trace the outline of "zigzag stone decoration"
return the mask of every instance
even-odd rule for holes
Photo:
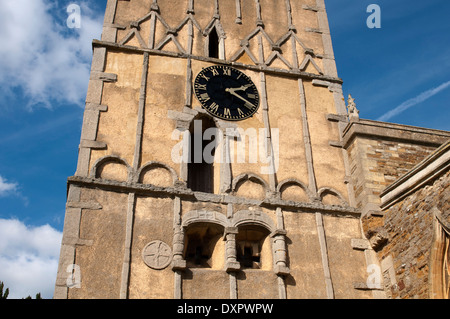
[[[221,51],[220,58],[232,62],[236,62],[243,54],[247,54],[251,61],[258,66],[269,67],[278,59],[289,70],[305,71],[308,65],[312,65],[319,75],[325,74],[314,60],[323,57],[315,54],[313,50],[305,46],[296,33],[296,28],[292,23],[292,11],[290,0],[285,0],[288,27],[288,31],[277,41],[272,40],[264,29],[264,25],[263,18],[261,14],[261,4],[259,0],[255,0],[256,10],[256,28],[250,32],[247,36],[242,39],[240,48],[228,59],[226,59],[224,49],[224,42],[226,38],[226,32],[220,20],[220,9],[218,0],[214,0],[214,8],[213,15],[209,23],[203,29],[195,18],[194,0],[189,0],[185,18],[175,27],[171,27],[161,15],[157,0],[153,0],[153,2],[148,13],[138,20],[131,23],[126,29],[130,31],[117,43],[124,45],[134,38],[136,38],[141,48],[147,49],[164,50],[167,44],[171,42],[175,45],[177,53],[184,55],[193,55],[194,27],[203,35],[205,46],[205,56],[207,56],[208,48],[206,47],[208,38],[211,31],[215,28],[218,32]],[[146,43],[140,32],[142,24],[150,19],[150,29],[148,42]],[[188,28],[188,40],[186,46],[183,46],[178,39],[178,34],[187,24]],[[285,56],[286,52],[282,52],[281,46],[291,40],[292,53],[291,62]],[[235,23],[242,24],[241,0],[236,0],[236,19]],[[164,28],[165,36],[155,44],[155,38],[157,23]],[[250,41],[255,37],[257,38],[258,56],[250,49]],[[297,45],[302,48],[304,57],[300,64],[298,58]],[[270,47],[270,53],[266,58],[264,55],[264,40]]]

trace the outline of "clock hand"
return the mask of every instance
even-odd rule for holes
[[[252,85],[242,85],[241,87],[235,88],[230,88],[226,89],[227,92],[231,91],[235,92],[236,91],[245,91]]]
[[[235,93],[235,90],[233,89],[228,88],[224,91],[228,92],[234,96],[235,96],[245,102],[244,106],[248,109],[251,110],[257,107],[253,105],[253,104],[244,98],[239,95],[240,94]]]

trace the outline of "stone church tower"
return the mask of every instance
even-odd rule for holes
[[[360,221],[361,209],[356,205],[349,158],[342,145],[343,132],[349,119],[334,59],[324,0],[108,0],[101,40],[94,40],[92,66],[75,175],[68,179],[68,197],[55,298],[375,298],[384,292],[370,286],[378,263],[371,251],[357,245],[364,239]]]

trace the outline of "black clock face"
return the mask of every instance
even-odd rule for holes
[[[226,66],[221,66],[218,65],[205,68],[197,75],[194,85],[194,93],[204,109],[212,115],[224,120],[233,121],[238,121],[246,119],[254,115],[258,109],[259,105],[259,95],[255,85],[248,76],[236,69]]]

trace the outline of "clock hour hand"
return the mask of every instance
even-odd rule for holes
[[[236,89],[232,89],[228,88],[224,91],[228,92],[234,96],[240,99],[245,102],[244,106],[250,110],[251,110],[257,107],[253,105],[253,104],[235,92]]]

